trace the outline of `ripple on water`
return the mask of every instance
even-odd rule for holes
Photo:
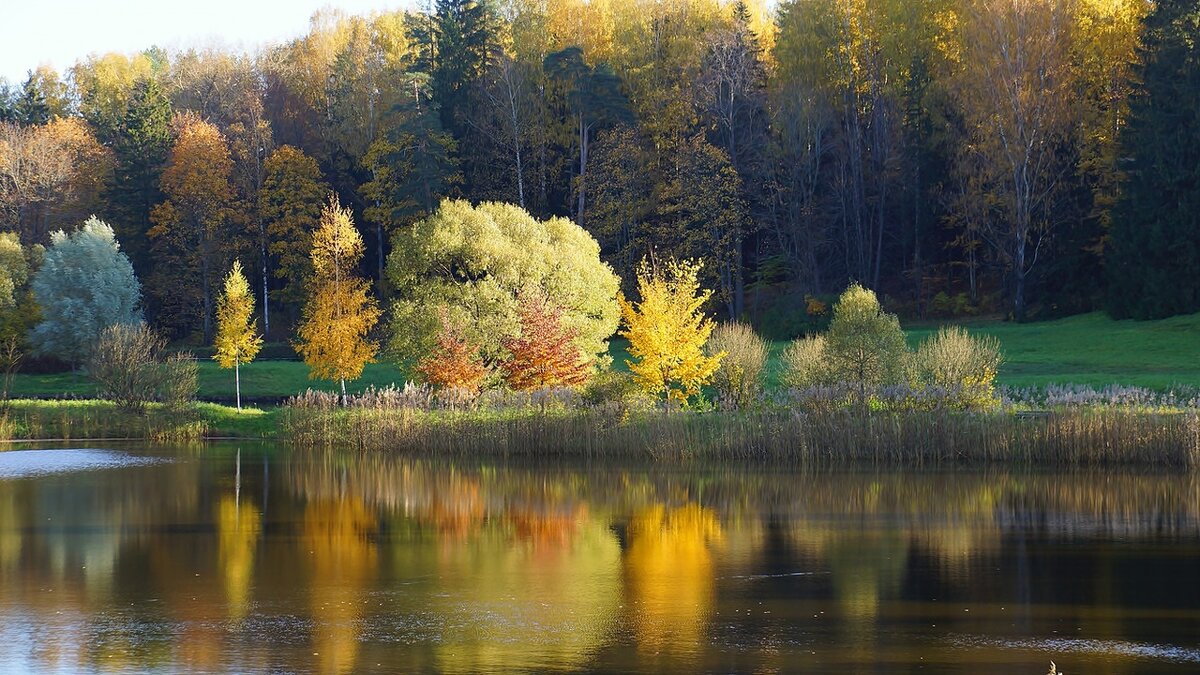
[[[28,477],[67,472],[90,471],[158,463],[161,459],[136,456],[114,451],[98,449],[49,449],[47,450],[20,450],[0,452],[0,479]]]

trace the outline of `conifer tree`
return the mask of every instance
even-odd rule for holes
[[[297,348],[310,370],[310,377],[339,381],[344,404],[346,399],[346,380],[360,377],[366,363],[373,362],[378,345],[367,337],[381,315],[378,305],[370,293],[370,283],[355,274],[364,252],[363,241],[353,223],[351,213],[333,197],[323,210],[320,223],[312,239],[311,259],[313,270],[309,299],[304,308]]]
[[[262,347],[262,339],[258,332],[257,323],[254,319],[254,299],[240,261],[235,261],[224,282],[224,289],[218,299],[217,312],[217,333],[214,345],[215,349],[214,358],[222,368],[235,370],[235,383],[237,410],[241,411],[240,386],[240,364],[252,362]]]
[[[1200,311],[1200,190],[1200,51],[1196,38],[1200,28],[1200,5],[1193,0],[1162,0],[1148,18],[1143,50],[1142,92],[1132,99],[1130,120],[1122,137],[1123,152],[1128,159],[1126,184],[1116,208],[1109,261],[1109,310],[1115,317],[1155,318]]]

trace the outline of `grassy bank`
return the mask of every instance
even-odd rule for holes
[[[1005,357],[996,381],[1002,386],[1025,387],[1067,383],[1087,386],[1130,385],[1162,390],[1177,386],[1200,387],[1200,314],[1150,322],[1115,321],[1096,313],[1047,322],[1020,324],[993,321],[966,324],[970,332],[993,335],[1000,341]],[[333,392],[333,383],[309,380],[307,367],[299,361],[260,361],[242,367],[243,396],[248,400],[276,402],[311,387]],[[13,397],[94,397],[96,387],[80,374],[65,373],[46,375],[20,374],[14,378]],[[229,402],[233,395],[232,374],[207,359],[199,360],[200,399]],[[361,379],[348,385],[353,392],[406,381],[406,374],[391,364],[368,364]],[[767,371],[769,385],[773,385],[780,369],[780,356],[786,342],[775,342]],[[909,327],[906,334],[913,345],[937,330],[937,323]],[[615,369],[623,369],[627,354],[624,341],[614,340],[611,350]]]
[[[165,441],[228,437],[251,438],[268,438],[276,436],[276,411],[247,408],[241,412],[231,407],[210,403],[197,403],[182,411],[169,411],[158,405],[152,405],[139,414],[126,411],[107,401],[87,400],[53,401],[13,400],[0,410],[0,440],[51,439],[69,440],[76,439],[126,438]]]
[[[978,413],[945,410],[891,412],[848,410],[817,412],[636,413],[603,407],[545,412],[530,410],[479,412],[427,411],[408,409],[286,409],[281,411],[280,427],[284,437],[296,445],[424,454],[439,456],[545,458],[566,456],[592,459],[625,458],[682,461],[694,459],[745,460],[816,465],[849,463],[918,466],[1001,463],[1040,466],[1132,466],[1191,467],[1200,462],[1200,420],[1195,412],[1158,412],[1109,408],[1086,408],[1031,415],[1005,411]]]

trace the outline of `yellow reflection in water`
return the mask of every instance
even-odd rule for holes
[[[248,501],[240,501],[233,495],[226,495],[218,502],[216,519],[218,534],[218,565],[223,579],[228,607],[229,618],[235,621],[243,619],[248,613],[255,552],[261,530],[259,510]]]
[[[455,672],[569,670],[585,667],[591,655],[602,645],[619,611],[621,592],[619,544],[604,520],[592,517],[583,505],[567,511],[544,511],[514,508],[498,516],[496,523],[471,541],[457,540],[443,548],[439,564],[441,610],[456,616],[437,649],[439,669]],[[455,534],[442,532],[443,541]]]
[[[358,631],[365,592],[374,575],[377,562],[377,550],[371,539],[377,529],[377,518],[360,500],[351,498],[311,502],[305,509],[302,521],[303,541],[311,568],[311,614],[314,621],[314,652],[320,672],[329,673],[353,672],[358,654]]]
[[[629,543],[624,562],[628,594],[633,604],[633,622],[639,649],[681,655],[695,654],[705,641],[707,620],[712,608],[715,594],[714,555],[723,545],[723,534],[716,513],[693,502],[677,508],[655,505],[635,512],[628,529]]]

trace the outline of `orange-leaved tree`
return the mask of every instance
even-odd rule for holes
[[[541,294],[525,292],[518,299],[519,305],[520,335],[503,339],[502,344],[511,355],[503,364],[505,381],[514,389],[529,390],[553,386],[575,386],[585,384],[593,369],[574,342],[580,331],[562,325],[563,308],[554,305]]]
[[[630,341],[629,352],[633,359],[627,362],[636,382],[648,393],[662,397],[665,407],[673,399],[685,405],[690,398],[700,393],[701,387],[710,382],[718,368],[724,352],[707,355],[704,348],[715,326],[701,309],[712,294],[711,290],[700,291],[698,277],[701,266],[700,262],[671,260],[661,267],[644,259],[638,268],[637,279],[640,302],[631,302],[621,295],[619,299],[625,326],[619,334]]]
[[[479,353],[479,346],[470,342],[464,335],[464,331],[451,320],[446,310],[442,308],[438,313],[441,326],[436,336],[434,348],[418,362],[416,369],[428,383],[440,389],[458,390],[471,395],[479,394],[489,372]]]
[[[379,346],[367,336],[382,314],[370,290],[370,283],[354,274],[364,252],[363,241],[353,223],[350,211],[341,207],[334,196],[323,210],[319,226],[313,234],[311,258],[313,271],[310,283],[310,297],[304,308],[297,347],[310,371],[310,377],[340,381],[343,404],[346,398],[346,381],[360,377],[366,363],[373,362]]]

